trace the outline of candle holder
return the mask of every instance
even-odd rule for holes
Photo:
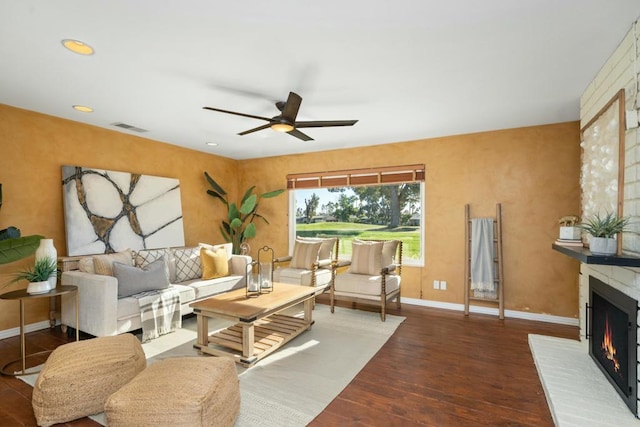
[[[245,271],[245,289],[247,298],[251,298],[260,296],[261,292],[260,282],[259,278],[259,274],[254,274],[254,267],[259,266],[257,261],[252,261],[247,267]]]
[[[273,267],[274,253],[273,249],[267,246],[264,246],[258,250],[259,277],[260,293],[268,293],[273,291]]]

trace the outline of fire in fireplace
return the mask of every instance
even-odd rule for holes
[[[637,372],[636,368],[637,360],[637,301],[631,297],[608,285],[591,275],[589,279],[591,313],[588,331],[590,340],[589,351],[592,358],[634,414],[637,416]]]

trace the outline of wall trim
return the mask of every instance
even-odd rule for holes
[[[38,322],[25,325],[25,334],[27,333],[45,329],[48,329],[50,326],[50,321],[48,320]],[[0,330],[0,339],[4,339],[20,335],[20,328],[18,327],[4,330]]]
[[[526,312],[511,310],[505,310],[505,318],[509,317],[514,318],[552,323],[579,327],[579,319],[552,315]],[[451,303],[403,297],[400,302],[412,305],[445,309],[457,311],[464,311],[464,304]],[[469,311],[472,313],[486,314],[498,316],[498,309],[496,308],[470,305]]]

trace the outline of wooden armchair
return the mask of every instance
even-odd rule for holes
[[[293,255],[284,257],[275,258],[273,262],[273,279],[276,282],[316,287],[317,291],[317,295],[327,290],[333,281],[334,273],[333,265],[337,262],[339,242],[338,238],[308,238],[298,237],[295,242]],[[288,263],[288,265],[282,266],[284,263]]]
[[[347,301],[369,305],[380,305],[382,322],[386,320],[386,305],[395,298],[398,309],[401,308],[400,294],[401,288],[402,250],[402,242],[398,240],[377,241],[373,240],[354,240],[353,244],[352,257],[350,261],[341,261],[334,264],[336,268],[350,266],[346,272],[335,274],[330,290],[330,307],[333,314],[336,301]]]

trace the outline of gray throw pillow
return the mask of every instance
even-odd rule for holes
[[[117,262],[113,262],[112,267],[114,275],[118,281],[118,298],[124,297],[147,291],[169,288],[169,281],[165,272],[166,264],[164,259],[159,259],[142,268],[132,266]]]

